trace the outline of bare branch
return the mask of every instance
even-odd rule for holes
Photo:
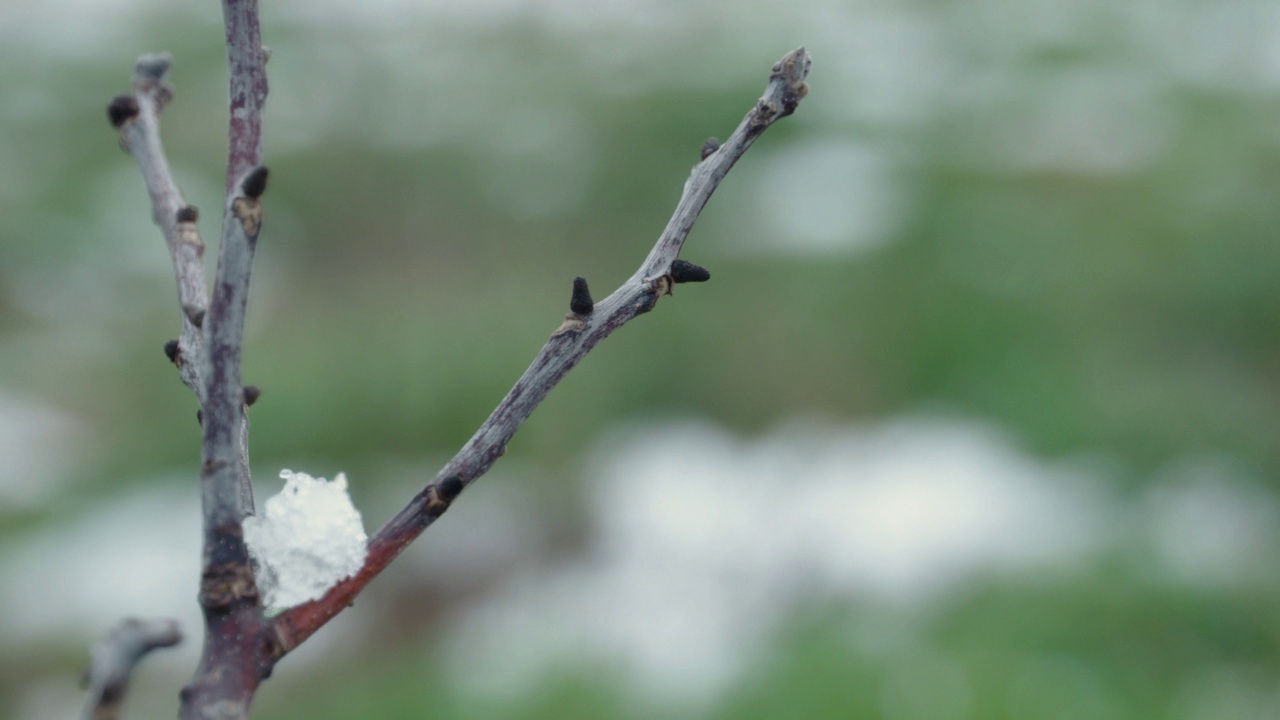
[[[261,45],[257,0],[223,0],[228,59],[230,116],[226,199],[218,268],[204,326],[207,349],[202,368],[205,382],[201,476],[204,542],[200,603],[205,616],[205,642],[199,667],[182,694],[182,718],[244,718],[259,683],[270,672],[272,659],[279,655],[265,632],[263,609],[254,578],[241,522],[253,509],[247,450],[247,396],[241,384],[241,350],[251,270],[262,220],[260,197],[266,189],[267,169],[262,166],[262,112],[267,93],[264,50]]]
[[[125,621],[108,635],[92,647],[89,667],[85,671],[84,680],[91,694],[82,717],[86,720],[114,720],[120,716],[120,710],[133,668],[146,654],[156,649],[174,646],[182,640],[182,633],[174,620],[148,620],[130,619]]]
[[[152,202],[153,218],[162,231],[171,256],[178,290],[182,329],[173,359],[181,378],[203,401],[204,384],[201,375],[202,340],[201,326],[207,306],[203,258],[204,246],[196,225],[196,210],[186,203],[172,176],[160,138],[159,114],[173,95],[167,79],[172,58],[166,53],[141,56],[138,60],[133,79],[134,91],[132,95],[116,97],[108,108],[109,117],[120,130],[122,145],[134,158],[139,167]]]
[[[213,295],[205,322],[207,350],[203,374],[207,381],[203,417],[203,460],[202,471],[206,541],[206,564],[219,537],[234,528],[238,533],[240,522],[248,513],[242,501],[242,473],[240,433],[243,423],[246,395],[240,376],[241,349],[252,266],[262,219],[261,195],[266,189],[267,168],[258,166],[245,175],[227,204]]]
[[[229,197],[233,193],[237,182],[253,168],[262,164],[262,113],[268,91],[267,77],[265,72],[266,54],[262,45],[257,0],[222,0],[228,57],[230,110],[228,159],[226,183]]]
[[[691,263],[672,267],[692,227],[716,187],[756,138],[775,121],[792,113],[808,91],[806,80],[812,61],[803,46],[784,56],[773,68],[764,94],[724,144],[704,143],[701,161],[694,167],[673,216],[651,252],[633,276],[604,300],[593,303],[582,278],[575,280],[570,312],[519,380],[461,451],[440,470],[435,479],[371,539],[365,566],[354,576],[341,582],[320,599],[288,610],[272,620],[282,655],[293,649],[354,601],[355,596],[438,517],[443,514],[465,486],[482,476],[503,453],[509,440],[553,388],[595,345],[635,316],[652,310],[661,296],[670,293],[674,283],[709,279],[708,271]]]
[[[174,96],[168,77],[173,59],[166,53],[142,55],[137,61],[133,78],[134,92],[114,99],[108,107],[109,120],[120,129],[122,146],[136,159],[152,201],[153,219],[161,229],[171,256],[178,290],[181,315],[181,337],[165,344],[165,354],[178,369],[180,378],[190,387],[203,408],[206,392],[203,324],[209,308],[203,259],[205,247],[197,227],[198,213],[195,207],[187,204],[173,178],[160,138],[159,114]],[[248,463],[248,418],[246,410],[242,415],[238,463],[241,479],[238,495],[241,511],[246,514],[254,510]]]

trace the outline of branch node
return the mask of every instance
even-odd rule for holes
[[[264,193],[267,185],[268,172],[268,168],[262,165],[258,165],[249,172],[241,182],[241,188],[244,195],[249,198],[257,199]]]
[[[257,401],[261,394],[261,389],[254,385],[247,385],[242,388],[242,400],[245,406],[251,406]]]
[[[198,328],[202,328],[204,319],[206,312],[204,308],[194,304],[184,304],[182,308],[184,314],[193,325]]]
[[[453,501],[461,492],[464,486],[461,477],[455,474],[446,477],[428,487],[426,495],[426,504],[424,508],[427,515],[433,518],[440,516],[448,509]]]
[[[689,282],[704,282],[709,280],[711,276],[709,272],[706,268],[682,259],[677,259],[672,262],[670,274],[673,283],[678,284]]]
[[[138,115],[140,110],[137,100],[133,95],[120,95],[113,98],[107,107],[107,115],[113,127],[120,128],[127,122]]]
[[[643,305],[638,305],[637,307],[645,307],[644,313],[652,309],[656,304],[658,298],[665,295],[670,295],[674,284],[671,276],[669,273],[645,280],[644,284],[653,294],[652,300]]]
[[[187,205],[178,209],[176,216],[176,221],[179,223],[195,223],[198,219],[198,210],[195,206]]]
[[[164,352],[169,361],[175,365],[180,365],[181,353],[178,340],[175,339],[167,341],[164,345]]]
[[[579,315],[588,315],[592,313],[594,309],[594,303],[590,294],[587,282],[584,277],[579,276],[574,279],[573,284],[573,289],[570,304],[570,308],[573,313]]]
[[[208,610],[220,610],[228,608],[237,601],[242,600],[256,599],[258,594],[251,567],[246,564],[227,562],[210,566],[204,571],[199,595],[200,606]]]
[[[712,136],[707,139],[703,144],[701,148],[701,159],[705,160],[719,150],[721,143],[716,137]]]
[[[587,327],[583,317],[575,313],[571,313],[566,315],[561,325],[552,333],[551,337],[555,337],[566,333],[575,332],[579,332]]]

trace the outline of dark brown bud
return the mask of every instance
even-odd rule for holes
[[[202,410],[198,409],[196,415],[197,420],[198,424],[202,426],[203,422],[203,417]]]
[[[264,193],[266,188],[268,175],[268,170],[266,166],[259,165],[252,170],[247,174],[242,182],[241,187],[244,195],[250,198],[258,198]]]
[[[171,363],[177,364],[179,356],[179,340],[168,340],[164,345],[164,353]]]
[[[242,401],[247,406],[251,406],[257,401],[261,394],[261,391],[259,387],[251,385],[247,385],[242,388]]]
[[[677,284],[691,282],[704,282],[710,279],[710,272],[705,268],[682,259],[676,259],[671,266],[670,274],[673,282]]]
[[[446,502],[452,502],[461,492],[464,486],[460,477],[456,475],[451,475],[440,481],[437,485],[437,491],[439,498]]]
[[[570,307],[572,312],[579,315],[587,315],[593,312],[594,306],[592,298],[590,294],[587,282],[584,277],[579,276],[574,279]]]
[[[139,107],[136,98],[131,95],[119,95],[112,99],[107,109],[108,117],[113,127],[119,128],[130,119],[137,116],[139,112]]]
[[[198,211],[196,207],[188,205],[181,208],[177,211],[176,217],[177,223],[193,223],[198,221]]]
[[[720,148],[721,144],[717,138],[713,137],[709,137],[703,144],[701,150],[701,159],[705,160],[713,154]]]

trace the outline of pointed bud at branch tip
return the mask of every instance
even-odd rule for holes
[[[113,127],[120,128],[129,120],[137,116],[139,112],[139,106],[136,99],[133,95],[119,95],[112,99],[107,108],[108,117]]]
[[[251,406],[257,401],[261,394],[260,388],[252,385],[242,387],[242,401],[247,406]]]
[[[579,315],[587,315],[593,312],[594,306],[592,298],[590,294],[587,282],[584,277],[579,276],[574,279],[570,307],[571,311]]]
[[[188,205],[181,208],[177,211],[176,217],[177,223],[195,223],[198,219],[198,211],[196,207]]]
[[[241,184],[242,191],[246,197],[257,199],[265,192],[268,175],[268,170],[266,166],[259,165],[249,172],[245,177]]]
[[[701,150],[701,159],[705,160],[713,154],[720,148],[721,144],[719,140],[713,136],[708,138],[703,144]]]
[[[703,267],[682,259],[678,259],[672,262],[670,273],[673,282],[677,284],[691,282],[704,282],[709,280],[711,276],[708,270]]]
[[[171,363],[177,364],[180,350],[179,349],[179,340],[168,340],[164,345],[164,353]]]

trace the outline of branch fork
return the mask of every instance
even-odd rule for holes
[[[267,186],[268,170],[262,165],[261,130],[267,87],[256,0],[223,0],[230,79],[230,122],[226,196],[217,270],[211,295],[204,284],[203,252],[195,208],[187,204],[174,182],[159,137],[159,115],[174,94],[167,78],[172,59],[166,54],[142,56],[135,67],[133,94],[116,97],[108,108],[109,119],[120,131],[122,145],[136,160],[149,193],[156,223],[161,229],[172,258],[179,297],[181,336],[165,344],[164,353],[199,400],[202,432],[201,482],[204,520],[203,568],[200,598],[205,617],[205,645],[199,667],[182,694],[182,718],[244,718],[257,687],[278,661],[344,609],[403,549],[449,509],[458,496],[502,456],[510,439],[559,381],[598,343],[631,319],[650,310],[678,284],[710,280],[709,270],[677,257],[701,211],[725,175],[766,128],[794,111],[808,91],[809,55],[801,46],[773,65],[764,93],[723,144],[713,137],[704,143],[670,220],[641,265],[628,280],[602,300],[593,300],[585,277],[574,278],[568,313],[520,378],[467,443],[403,509],[369,539],[365,565],[319,598],[268,618],[255,583],[241,522],[254,512],[248,460],[248,409],[261,393],[256,387],[242,385],[240,371],[244,324],[252,265],[263,220],[262,196]]]

